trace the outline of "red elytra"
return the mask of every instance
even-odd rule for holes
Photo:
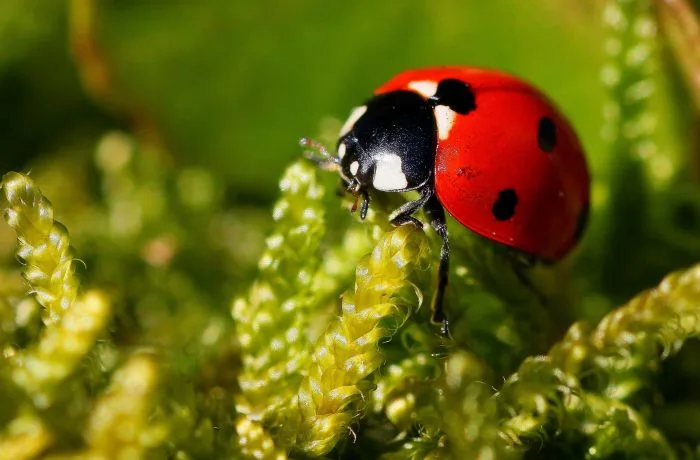
[[[474,94],[475,108],[464,114],[455,114],[447,135],[438,138],[435,160],[435,189],[441,203],[456,220],[479,235],[548,261],[554,261],[563,257],[576,245],[587,219],[590,181],[586,160],[577,136],[567,120],[547,97],[532,85],[518,78],[499,71],[466,67],[434,67],[403,72],[378,88],[375,95],[402,90],[414,91],[421,86],[428,88],[446,79],[456,79],[465,82]],[[544,150],[538,137],[542,134],[540,124],[543,119],[552,121],[544,130],[554,131],[554,139],[544,139]],[[506,208],[499,219],[495,218],[495,204],[505,190]]]

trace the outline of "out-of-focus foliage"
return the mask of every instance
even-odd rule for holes
[[[271,458],[498,459],[502,458],[669,459],[700,458],[700,369],[697,337],[700,332],[700,146],[697,106],[700,36],[693,3],[677,0],[371,2],[292,2],[81,0],[8,0],[0,3],[0,160],[3,169],[0,206],[6,224],[0,234],[0,434],[0,459]],[[556,265],[528,270],[529,286],[514,272],[507,252],[449,221],[453,259],[447,302],[452,337],[442,338],[428,320],[439,242],[432,230],[389,226],[386,216],[406,197],[377,194],[365,223],[348,215],[351,199],[337,196],[337,178],[297,158],[296,138],[315,133],[331,145],[342,117],[384,79],[404,68],[445,63],[499,67],[526,77],[544,89],[568,114],[586,146],[594,180],[591,224],[576,255]]]
[[[284,166],[297,153],[295,142],[301,133],[313,134],[321,113],[344,118],[352,107],[370,95],[374,87],[404,68],[451,63],[498,67],[518,73],[544,87],[571,114],[590,148],[598,151],[601,146],[598,135],[602,94],[598,85],[588,85],[584,82],[597,80],[602,55],[601,48],[587,45],[601,30],[591,11],[583,2],[537,2],[524,8],[518,0],[487,2],[451,0],[438,2],[411,0],[399,2],[358,1],[332,4],[317,0],[275,0],[262,5],[249,1],[208,0],[203,2],[172,2],[167,9],[148,2],[101,1],[99,39],[110,59],[122,93],[145,103],[172,140],[186,152],[197,152],[197,161],[224,168],[231,179],[249,193],[254,192],[268,197]],[[259,167],[258,152],[264,151],[274,175]],[[163,30],[187,30],[181,37],[164,34]]]
[[[23,35],[0,43],[0,55],[17,55],[16,64],[0,74],[14,74],[24,82],[47,78],[51,86],[35,88],[12,105],[44,100],[55,102],[41,113],[76,113],[67,102],[83,99],[74,84],[75,76],[67,67],[66,29],[68,22],[81,26],[72,32],[70,54],[76,55],[82,68],[100,62],[99,79],[109,80],[110,101],[126,111],[123,117],[156,123],[178,158],[223,171],[239,198],[269,203],[274,197],[275,185],[286,164],[297,155],[296,141],[301,135],[314,133],[321,116],[345,117],[352,106],[370,95],[373,87],[404,68],[451,63],[498,67],[515,72],[542,86],[571,115],[589,149],[599,151],[600,106],[604,97],[597,80],[603,54],[600,45],[591,46],[601,32],[597,9],[586,1],[572,0],[566,5],[550,0],[523,7],[517,0],[487,2],[449,0],[436,4],[414,0],[397,3],[364,1],[332,4],[318,0],[256,2],[219,0],[154,2],[102,0],[70,0],[71,14],[51,0],[6,0],[0,6],[0,17]],[[20,98],[23,93],[9,88],[5,94]],[[60,131],[38,137],[56,139]],[[257,161],[262,154],[267,160],[263,169]],[[23,54],[16,51],[18,46],[29,48]]]

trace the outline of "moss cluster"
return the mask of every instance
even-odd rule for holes
[[[605,9],[607,63],[602,75],[608,91],[604,135],[610,148],[608,168],[594,180],[591,226],[576,258],[527,272],[528,280],[542,295],[533,294],[503,249],[449,222],[453,244],[451,280],[446,300],[453,336],[443,338],[430,322],[429,299],[434,290],[439,238],[428,228],[390,227],[386,217],[403,197],[376,195],[366,222],[347,217],[348,202],[331,194],[336,179],[301,159],[290,164],[280,182],[280,195],[270,214],[226,205],[222,183],[208,170],[174,168],[158,144],[120,132],[101,138],[92,164],[80,170],[56,161],[29,174],[6,173],[0,184],[0,207],[11,234],[0,233],[0,241],[14,248],[0,274],[0,459],[71,459],[348,458],[421,459],[613,458],[700,459],[700,366],[695,353],[700,324],[700,240],[688,215],[672,216],[670,209],[686,209],[700,193],[684,170],[692,162],[663,139],[653,120],[666,96],[659,70],[661,48],[656,9],[650,0],[608,0]],[[37,185],[61,203],[55,209]]]

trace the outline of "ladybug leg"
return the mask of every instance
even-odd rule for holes
[[[526,268],[532,267],[536,265],[538,261],[537,257],[531,254],[524,253],[515,249],[511,248],[507,248],[508,254],[514,264],[518,264]]]
[[[432,322],[441,325],[440,331],[442,336],[449,336],[448,320],[443,308],[444,294],[448,283],[449,263],[450,248],[446,222],[445,212],[441,204],[436,196],[431,194],[428,199],[424,208],[424,212],[428,218],[430,224],[435,231],[442,239],[442,245],[440,255],[440,261],[438,271],[437,289],[432,304],[432,312],[433,310]]]
[[[433,191],[428,187],[424,187],[420,192],[421,195],[419,199],[405,203],[390,214],[389,219],[392,225],[397,226],[403,225],[408,223],[412,223],[422,230],[423,225],[419,220],[411,215],[421,208],[424,207],[433,194]]]
[[[361,191],[362,198],[362,202],[360,208],[360,218],[361,220],[365,220],[368,210],[370,201],[370,197],[369,193],[365,190]]]
[[[547,307],[548,303],[547,297],[532,281],[527,272],[530,269],[539,263],[547,263],[543,259],[539,259],[535,255],[529,254],[513,249],[509,248],[508,253],[514,273],[519,282],[527,289],[531,292],[542,306]]]
[[[360,184],[355,177],[352,181],[346,184],[348,184],[345,191],[352,194],[355,198],[354,202],[351,209],[351,213],[353,213],[357,210],[358,202],[361,197],[360,214],[360,219],[365,221],[370,203],[370,196],[368,191],[364,188],[362,188]]]
[[[519,282],[534,295],[537,300],[542,306],[547,307],[548,305],[548,301],[547,297],[531,280],[526,271],[537,263],[537,259],[533,256],[524,256],[520,255],[519,257],[511,259],[513,270]]]

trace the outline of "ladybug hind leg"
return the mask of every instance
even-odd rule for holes
[[[431,195],[425,204],[424,211],[432,227],[435,231],[442,239],[436,291],[432,303],[432,322],[440,325],[440,332],[443,337],[449,336],[448,319],[445,313],[443,304],[445,292],[448,282],[450,248],[445,214],[444,210],[436,195]]]
[[[522,254],[511,254],[511,264],[515,275],[517,279],[535,298],[543,307],[547,308],[549,302],[545,293],[537,287],[529,275],[528,271],[534,267],[540,260],[534,256],[520,253]]]

